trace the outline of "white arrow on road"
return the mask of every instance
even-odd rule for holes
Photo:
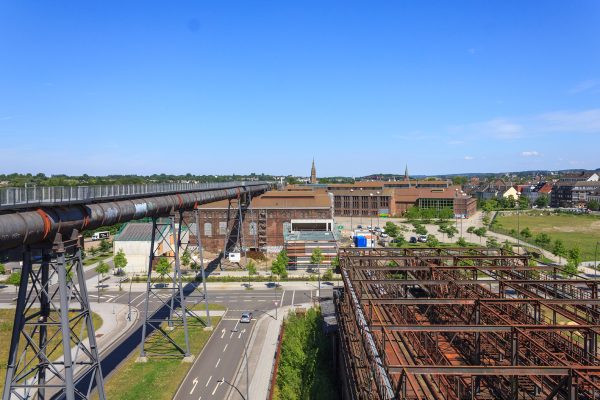
[[[195,378],[193,381],[193,385],[192,389],[189,394],[191,395],[194,391],[198,383],[198,378]]]
[[[245,333],[246,330],[244,328],[240,333],[238,337],[239,340],[244,332]]]
[[[224,328],[223,327],[222,332],[221,339],[223,339],[226,332],[226,329]]]

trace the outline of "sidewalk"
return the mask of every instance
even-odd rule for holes
[[[248,366],[250,386],[249,384],[249,391],[254,399],[266,399],[270,383],[272,370],[278,343],[278,336],[284,319],[292,309],[300,307],[307,308],[312,307],[312,303],[304,303],[280,308],[279,309],[277,321],[270,315],[265,315],[259,319],[250,339],[248,345]],[[243,357],[239,366],[233,385],[237,387],[242,393],[246,394],[246,359]],[[234,391],[230,391],[227,398],[231,400],[237,400],[240,396]]]

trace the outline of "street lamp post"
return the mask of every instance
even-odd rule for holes
[[[517,201],[516,208],[517,206],[517,236],[518,244],[517,248],[519,255],[520,253],[520,248],[521,250],[520,243],[520,205]]]
[[[131,320],[131,302],[132,288],[132,284],[133,276],[131,276],[130,279],[129,293],[128,302],[128,313],[127,318],[130,322]]]
[[[596,244],[595,248],[594,263],[595,277],[597,277],[598,267],[598,260],[597,256],[598,252],[598,246],[600,243],[600,241],[597,241]]]
[[[242,399],[247,400],[248,400],[248,397],[244,397],[244,396],[239,389],[234,385],[229,382],[223,378],[220,379],[216,382],[219,383],[225,383],[227,384],[237,391],[242,398]]]

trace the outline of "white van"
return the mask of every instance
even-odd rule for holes
[[[103,231],[99,232],[95,232],[92,236],[92,241],[95,241],[104,239],[108,239],[110,236],[110,232],[108,231]]]

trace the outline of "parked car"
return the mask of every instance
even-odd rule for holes
[[[381,233],[380,237],[382,238],[386,238],[390,236],[389,235],[385,233]]]
[[[362,225],[357,225],[357,229],[362,229]]]
[[[410,237],[409,242],[410,243],[417,243],[417,238],[413,236],[414,237]]]
[[[240,323],[250,323],[252,319],[253,314],[250,312],[243,312],[240,319]]]
[[[418,237],[418,241],[424,243],[428,242],[427,241],[427,236],[425,235],[419,235]]]

